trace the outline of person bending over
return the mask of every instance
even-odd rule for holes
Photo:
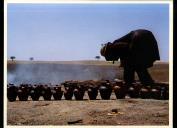
[[[139,78],[139,79],[143,85],[150,85],[154,83],[154,81],[148,72],[148,68],[152,67],[155,60],[160,60],[160,57],[157,42],[152,32],[144,29],[139,29],[130,32],[124,36],[114,41],[112,42],[114,43],[109,42],[104,45],[101,49],[100,52],[102,56],[104,56],[107,61],[115,61],[119,59],[120,59],[121,63],[121,65],[124,69],[124,80],[127,85],[131,85],[134,81],[134,77],[135,73],[136,72]]]

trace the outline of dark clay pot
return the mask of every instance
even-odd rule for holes
[[[105,100],[109,100],[111,95],[112,91],[111,87],[106,87],[108,86],[101,85],[99,89],[100,94],[102,99]]]
[[[90,100],[96,100],[96,98],[98,94],[98,89],[93,87],[89,87],[88,90],[88,95]]]
[[[86,90],[84,90],[80,88],[81,89],[77,88],[76,89],[75,88],[73,92],[76,100],[83,100],[84,95],[85,91]]]
[[[146,88],[144,86],[140,91],[140,97],[143,99],[147,99],[151,98],[151,92],[150,88]]]
[[[133,83],[132,85],[136,92],[139,92],[142,87],[142,84],[138,83]]]
[[[7,89],[7,97],[10,102],[16,101],[17,95],[18,87],[17,87],[13,85],[12,86],[8,86]]]
[[[38,101],[40,97],[41,93],[40,91],[40,87],[38,86],[32,86],[30,93],[30,95],[33,101]]]
[[[45,85],[43,88],[42,94],[45,101],[46,100],[51,100],[52,93],[51,88]]]
[[[27,101],[28,99],[28,95],[29,93],[27,87],[23,86],[21,86],[20,88],[19,86],[18,93],[18,97],[20,101]]]
[[[62,91],[60,86],[58,86],[54,87],[53,95],[54,99],[55,100],[61,100],[61,99],[63,95],[63,91]]]
[[[138,98],[139,96],[139,90],[132,86],[133,87],[129,87],[128,92],[129,96],[132,98]]]
[[[114,86],[113,89],[117,99],[121,99],[125,98],[125,97],[127,90],[126,86]]]
[[[123,86],[123,81],[116,81],[115,84],[117,86]]]
[[[69,87],[65,87],[64,96],[66,100],[72,100],[73,94],[73,89]]]
[[[161,87],[160,91],[161,95],[161,98],[160,99],[164,100],[168,100],[169,98],[169,89],[166,87]]]
[[[167,90],[164,96],[164,100],[169,100],[169,90]]]
[[[160,99],[161,98],[161,94],[160,90],[156,88],[152,88],[151,91],[151,98],[156,99]]]

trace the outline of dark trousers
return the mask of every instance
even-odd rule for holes
[[[148,74],[148,70],[145,68],[139,68],[141,67],[136,68],[132,66],[125,66],[124,69],[124,80],[126,84],[130,85],[134,82],[135,72],[137,72],[137,74],[139,78],[139,79],[143,85],[150,85],[154,83],[154,82],[149,73]]]

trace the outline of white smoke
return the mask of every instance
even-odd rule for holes
[[[7,75],[8,79],[8,83],[12,83],[18,85],[22,83],[26,83],[33,84],[43,83],[48,84],[48,83],[55,84],[59,84],[62,82],[69,80],[96,80],[107,79],[112,80],[121,76],[121,72],[116,65],[111,67],[109,66],[89,65],[85,65],[67,64],[63,64],[37,63],[30,63],[28,64],[15,64],[15,68],[8,68],[8,71]]]

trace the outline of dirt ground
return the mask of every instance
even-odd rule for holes
[[[87,92],[83,101],[76,101],[73,96],[73,100],[68,101],[63,99],[60,101],[44,101],[41,96],[40,101],[32,101],[29,97],[29,101],[24,101],[8,102],[7,121],[8,125],[168,125],[169,121],[169,100],[140,99],[133,99],[129,98],[123,99],[116,99],[116,98],[113,92],[110,100],[101,100],[100,94],[97,98],[97,100],[88,100]],[[116,113],[112,113],[112,109],[116,109],[117,111]]]
[[[83,101],[76,101],[74,98],[70,101],[64,100],[64,95],[61,101],[53,101],[55,100],[48,101],[44,101],[41,96],[40,101],[32,101],[30,97],[28,101],[23,101],[7,102],[7,124],[10,125],[68,125],[113,125],[111,126],[120,125],[169,125],[169,100],[139,99],[141,98],[135,99],[128,98],[124,99],[116,99],[115,95],[116,94],[112,93],[111,100],[102,100],[99,94],[96,100],[92,100],[94,101],[89,100],[87,92],[85,92],[84,99]],[[152,75],[155,80],[168,82],[168,66],[162,65],[160,67],[156,65],[150,71]],[[118,112],[113,113],[112,110],[116,110]]]

